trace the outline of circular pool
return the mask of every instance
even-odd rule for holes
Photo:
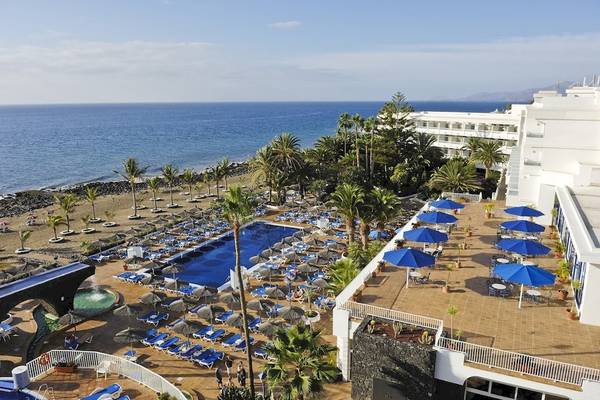
[[[74,313],[85,316],[90,316],[104,312],[110,309],[117,302],[117,295],[111,291],[97,288],[88,288],[79,290],[76,292],[74,300]]]

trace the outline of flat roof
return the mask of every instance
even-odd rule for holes
[[[504,202],[494,202],[496,217],[489,219],[485,218],[483,203],[468,203],[458,216],[458,227],[452,231],[449,242],[445,244],[442,255],[433,269],[424,268],[419,270],[423,275],[431,274],[429,284],[416,285],[412,283],[406,288],[406,272],[404,268],[386,266],[384,271],[369,280],[359,302],[443,320],[448,331],[452,323],[447,311],[449,304],[455,305],[459,310],[452,320],[453,329],[463,331],[463,339],[470,343],[501,349],[594,368],[600,368],[600,327],[586,325],[568,319],[565,311],[572,303],[571,296],[565,302],[557,299],[557,287],[538,288],[544,299],[539,303],[524,301],[522,308],[518,308],[518,287],[513,287],[513,295],[507,299],[488,295],[488,280],[490,275],[491,257],[500,253],[494,246],[498,226],[501,222],[515,218],[501,211],[505,208]],[[531,259],[547,270],[553,271],[557,270],[557,260],[550,255]],[[460,250],[461,268],[448,271],[447,266],[452,265],[459,256],[458,244],[467,243],[467,250]],[[443,293],[441,288],[446,280],[450,281],[451,293]],[[472,228],[472,236],[466,235],[462,230],[467,224]],[[550,246],[553,241],[545,232],[543,243]]]
[[[569,188],[573,199],[579,211],[582,221],[588,232],[596,248],[600,248],[600,186],[588,186],[584,187],[579,187]]]

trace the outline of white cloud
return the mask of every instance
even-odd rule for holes
[[[282,30],[291,30],[299,28],[303,24],[299,21],[295,20],[291,20],[289,21],[285,21],[275,22],[268,25],[270,28]]]
[[[108,102],[147,101],[305,100],[381,100],[400,89],[413,99],[461,97],[475,92],[515,90],[551,84],[559,80],[572,80],[598,72],[598,55],[600,51],[600,33],[589,34],[508,39],[501,41],[465,44],[460,43],[390,46],[361,51],[300,54],[290,57],[273,55],[268,59],[250,52],[242,53],[220,45],[202,42],[170,42],[130,41],[116,43],[66,40],[50,45],[0,47],[0,103]]]

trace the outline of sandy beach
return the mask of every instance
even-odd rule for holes
[[[20,247],[18,231],[31,230],[31,235],[25,246],[33,250],[21,257],[39,259],[45,261],[52,261],[55,256],[59,256],[58,262],[62,264],[72,261],[74,257],[81,255],[81,242],[92,242],[113,235],[118,232],[124,232],[135,226],[143,224],[161,215],[166,216],[195,208],[205,209],[216,197],[207,198],[197,202],[189,202],[190,196],[184,194],[187,189],[179,187],[173,190],[174,203],[181,205],[177,208],[167,209],[166,206],[169,202],[169,191],[164,187],[158,195],[162,199],[157,205],[165,211],[157,215],[149,212],[153,206],[152,193],[146,190],[137,192],[138,206],[142,205],[148,207],[137,212],[142,218],[135,220],[130,220],[126,217],[133,213],[131,193],[100,196],[95,203],[97,217],[106,220],[105,211],[114,213],[112,220],[119,225],[108,228],[98,224],[89,224],[97,231],[89,234],[84,234],[80,232],[85,226],[81,220],[84,216],[92,214],[91,204],[81,197],[71,217],[71,229],[76,230],[75,234],[67,236],[63,242],[51,245],[48,240],[53,237],[52,229],[46,225],[47,215],[64,215],[57,204],[38,209],[32,212],[0,219],[8,224],[8,232],[0,232],[0,268],[6,268],[19,262],[19,256],[15,255],[15,250]],[[250,188],[253,184],[249,174],[228,178],[228,185],[242,184]],[[30,226],[26,224],[31,215],[35,216],[35,224]],[[216,195],[216,187],[213,182],[211,189],[211,194]],[[201,193],[195,192],[192,195],[202,195],[207,193],[207,187]],[[224,186],[221,181],[220,195],[224,193]],[[64,230],[67,226],[61,226],[58,230]]]

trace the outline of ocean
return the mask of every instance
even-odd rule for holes
[[[266,102],[262,103],[200,103],[53,105],[0,106],[0,193],[8,193],[22,190],[67,185],[90,181],[116,179],[114,172],[125,158],[137,157],[143,166],[149,166],[149,174],[156,173],[163,164],[172,163],[181,168],[188,167],[202,169],[227,156],[233,161],[246,160],[278,134],[289,131],[300,138],[303,146],[310,146],[320,136],[334,133],[339,115],[344,112],[366,116],[374,115],[383,102]],[[501,107],[502,103],[470,102],[412,102],[416,110],[488,112]]]

